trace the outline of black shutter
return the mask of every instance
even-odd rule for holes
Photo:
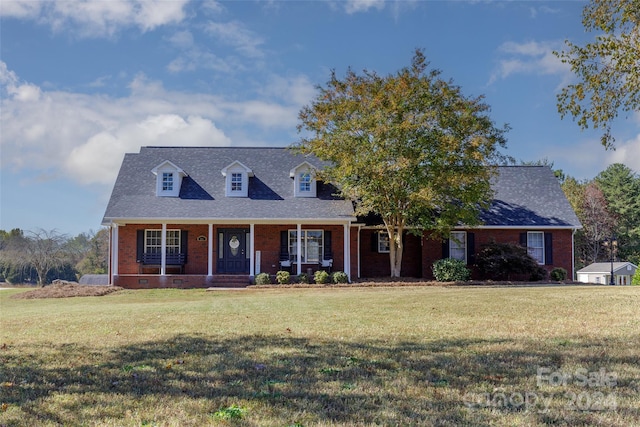
[[[331,259],[333,258],[332,251],[332,232],[330,231],[324,231],[324,253],[323,255],[325,260]]]
[[[475,234],[470,232],[467,232],[467,264],[472,266],[475,262]]]
[[[379,232],[374,230],[371,235],[371,250],[373,253],[377,253],[379,249],[378,239],[379,237]]]
[[[289,239],[289,234],[288,230],[284,230],[280,232],[281,236],[281,241],[280,254],[281,260],[288,260],[289,258],[289,253],[288,255],[289,249],[288,241]]]
[[[144,250],[144,246],[145,230],[137,230],[137,236],[136,257],[136,262],[141,263],[142,261]]]
[[[444,259],[449,258],[450,254],[449,249],[449,239],[444,239],[442,243],[442,259]]]
[[[188,232],[185,230],[181,230],[181,251],[184,255],[184,260],[185,264],[187,262],[188,244]]]
[[[524,233],[520,233],[520,245],[526,248],[527,246],[527,234],[525,231]]]
[[[545,265],[553,265],[553,248],[552,246],[553,234],[549,232],[545,232],[544,235]]]

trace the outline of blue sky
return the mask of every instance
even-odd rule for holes
[[[594,37],[580,24],[584,2],[469,1],[237,1],[71,1],[48,2],[3,0],[0,4],[0,154],[1,158],[0,229],[54,229],[71,235],[98,229],[124,152],[138,152],[143,145],[285,146],[297,141],[297,112],[315,96],[315,86],[327,82],[332,68],[341,76],[350,65],[356,72],[366,68],[385,75],[409,64],[415,48],[423,49],[429,61],[468,96],[485,95],[496,125],[510,124],[507,153],[519,160],[533,161],[546,158],[575,178],[591,178],[611,164],[619,161],[640,172],[640,116],[623,117],[614,127],[617,151],[606,151],[599,145],[598,132],[580,130],[570,118],[561,119],[556,109],[556,93],[573,79],[569,69],[550,53],[562,48],[565,39],[583,43]]]

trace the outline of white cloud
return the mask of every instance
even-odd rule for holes
[[[562,42],[542,42],[530,41],[525,43],[507,42],[503,43],[498,49],[498,54],[500,58],[497,66],[490,79],[489,85],[500,79],[505,79],[516,74],[553,75],[558,75],[562,76],[563,86],[572,74],[569,65],[562,63],[553,53],[554,50],[558,50],[562,48]]]
[[[351,14],[362,12],[366,12],[372,9],[382,10],[385,5],[385,0],[347,0],[344,4],[344,8],[346,13]]]
[[[55,32],[68,32],[81,37],[110,37],[127,27],[136,27],[143,32],[152,30],[160,26],[181,22],[186,17],[184,8],[188,0],[174,0],[170,1],[156,0],[115,0],[111,1],[93,0],[40,1],[26,0],[3,0],[0,9],[0,14],[5,17],[34,20],[41,24],[49,26]]]
[[[579,179],[591,179],[610,165],[614,163],[620,163],[624,164],[636,172],[640,173],[640,156],[636,153],[640,153],[640,133],[633,139],[621,142],[616,142],[616,150],[605,150],[598,138],[588,138],[571,145],[556,145],[546,151],[543,156],[553,160],[556,166],[566,171],[570,171],[569,174]]]
[[[137,75],[129,85],[130,94],[120,97],[59,91],[48,91],[31,83],[23,81],[0,60],[0,79],[2,94],[0,108],[2,167],[12,171],[27,170],[38,178],[49,179],[68,177],[81,184],[109,184],[113,182],[124,152],[138,152],[140,145],[207,145],[270,144],[286,145],[292,141],[279,139],[278,135],[292,132],[295,128],[299,106],[310,98],[310,84],[304,75],[288,79],[275,76],[269,80],[276,83],[282,97],[276,98],[264,93],[264,99],[232,100],[209,94],[168,91],[158,82],[149,80],[143,75]]]
[[[225,23],[215,22],[209,22],[205,29],[208,34],[218,38],[221,41],[236,48],[242,55],[252,58],[260,58],[265,55],[259,47],[264,43],[263,39],[245,27],[241,22],[235,21]]]
[[[103,131],[91,137],[83,144],[73,149],[65,161],[64,168],[68,173],[84,184],[109,184],[114,181],[122,159],[122,155],[127,152],[137,152],[143,140],[145,145],[164,146],[192,146],[230,145],[230,139],[208,119],[198,116],[190,116],[185,119],[177,114],[162,114],[148,117],[137,123],[131,123],[112,131]]]

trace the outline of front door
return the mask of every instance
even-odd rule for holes
[[[220,229],[218,233],[218,253],[217,272],[229,274],[249,274],[250,261],[248,247],[249,229]]]

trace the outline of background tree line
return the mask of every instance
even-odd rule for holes
[[[97,232],[82,233],[74,237],[70,237],[53,230],[49,231],[41,229],[33,231],[25,231],[18,228],[8,231],[0,230],[0,279],[12,283],[36,283],[42,287],[56,279],[75,281],[85,274],[107,274],[108,240],[108,229],[101,229]]]
[[[578,269],[595,262],[609,261],[611,256],[610,241],[614,237],[617,242],[614,252],[615,261],[629,261],[640,266],[640,175],[624,165],[619,163],[611,165],[591,180],[578,180],[558,174],[562,182],[562,188],[583,226],[575,235],[576,268]]]

